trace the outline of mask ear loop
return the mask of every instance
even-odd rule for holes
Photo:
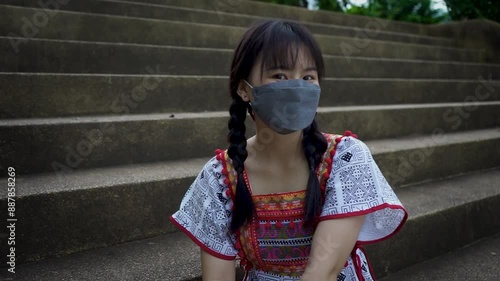
[[[255,121],[255,117],[253,111],[252,105],[251,102],[247,102],[247,106],[248,112],[253,120]]]
[[[247,102],[247,106],[248,112],[253,120],[255,121],[255,117],[253,112],[253,108],[251,102],[249,102],[251,101]],[[253,88],[253,86],[248,83],[244,78],[243,80],[252,90]]]
[[[253,88],[253,86],[248,83],[250,82],[247,82],[244,78],[243,80],[252,90]]]

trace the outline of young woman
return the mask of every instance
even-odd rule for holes
[[[235,281],[235,259],[239,260],[245,275],[244,280],[290,280],[313,281],[342,280],[376,280],[361,245],[383,240],[397,232],[407,219],[407,213],[377,166],[368,147],[348,130],[341,135],[320,132],[315,120],[320,94],[320,83],[324,75],[324,64],[320,48],[310,32],[300,24],[290,21],[266,19],[256,22],[247,30],[235,51],[231,67],[229,89],[231,97],[228,142],[227,150],[216,150],[215,156],[208,161],[186,193],[177,212],[170,217],[171,221],[201,247],[201,260],[203,281]],[[255,123],[256,135],[247,140],[245,122],[247,111]]]

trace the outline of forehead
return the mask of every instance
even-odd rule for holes
[[[275,69],[298,70],[302,70],[307,69],[312,67],[316,67],[315,61],[311,53],[304,45],[300,45],[292,46],[288,45],[285,49],[281,48],[277,48],[272,51],[268,52],[262,51],[257,58],[256,63],[254,66],[254,70],[259,71],[263,73],[269,70]]]

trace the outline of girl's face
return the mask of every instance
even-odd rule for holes
[[[304,48],[300,48],[298,52],[296,64],[294,66],[292,62],[287,64],[291,67],[275,65],[265,65],[262,69],[262,55],[258,55],[256,62],[253,66],[247,81],[254,87],[279,81],[280,80],[303,79],[319,86],[318,75],[314,61],[310,55]],[[254,100],[252,94],[252,90],[243,80],[240,81],[237,93],[245,102],[252,101]]]

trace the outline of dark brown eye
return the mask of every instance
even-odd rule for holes
[[[285,75],[280,73],[281,74],[276,74],[272,77],[279,80],[287,79],[286,78],[286,76]]]
[[[303,79],[306,80],[314,80],[314,77],[310,75],[307,75],[306,77],[305,75]]]

